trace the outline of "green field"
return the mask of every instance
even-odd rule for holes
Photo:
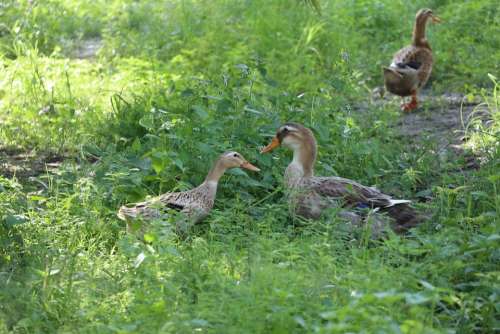
[[[178,0],[163,1],[105,0],[4,0],[0,2],[0,333],[492,333],[500,331],[500,76],[500,8],[495,0],[453,1],[422,1]],[[384,240],[372,240],[365,232],[348,234],[333,213],[316,222],[291,217],[282,187],[283,173],[292,156],[284,149],[262,156],[258,149],[267,143],[279,125],[287,121],[299,122],[313,129],[319,144],[318,175],[337,175],[373,185],[394,196],[414,200],[414,207],[429,219],[406,236],[388,235]],[[228,149],[237,150],[263,171],[254,174],[232,169],[222,178],[213,212],[184,239],[153,226],[146,244],[127,234],[116,213],[121,205],[173,190],[187,190],[202,182],[214,158]],[[436,61],[421,108],[408,116],[399,111],[400,99],[371,93],[382,84],[382,66],[389,64],[393,53],[409,42],[415,13],[421,7],[431,7],[444,23],[427,28]],[[447,115],[452,115],[453,126],[444,126]],[[450,102],[449,95],[460,96],[458,104]]]

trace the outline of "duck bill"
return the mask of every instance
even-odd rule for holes
[[[240,165],[241,169],[242,168],[257,172],[261,171],[260,170],[259,168],[253,165],[247,161]]]
[[[441,23],[442,21],[439,17],[432,15],[431,18],[432,22],[435,23]]]
[[[280,142],[278,138],[276,137],[274,137],[269,145],[268,145],[261,150],[261,153],[266,153],[271,151],[276,148],[280,146]]]

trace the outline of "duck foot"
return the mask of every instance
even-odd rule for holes
[[[418,105],[418,103],[412,101],[408,103],[406,103],[401,105],[401,110],[405,112],[409,112],[414,110],[417,109]]]
[[[403,103],[401,106],[401,110],[405,112],[409,112],[414,110],[417,109],[418,105],[418,102],[416,97],[416,93],[413,93],[412,96],[411,101],[407,103]]]

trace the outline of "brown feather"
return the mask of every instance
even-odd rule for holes
[[[433,57],[431,48],[425,36],[425,30],[427,22],[430,17],[428,13],[433,12],[428,9],[422,9],[417,13],[414,26],[411,45],[402,48],[394,54],[390,68],[384,68],[384,80],[386,88],[389,92],[402,97],[409,96],[413,94],[427,83],[432,71],[433,61]],[[416,63],[421,64],[418,68],[413,71],[411,69],[403,70],[398,68],[398,64],[404,66],[412,63]],[[391,71],[396,71],[402,75],[399,77],[392,75]]]
[[[342,207],[348,210],[355,210],[359,207],[364,208],[376,209],[377,213],[375,219],[378,230],[384,226],[381,213],[386,213],[393,220],[391,226],[395,232],[402,233],[417,225],[421,220],[416,211],[409,206],[405,200],[397,200],[373,187],[368,187],[349,179],[338,177],[315,177],[313,172],[317,146],[313,133],[309,129],[294,123],[286,123],[293,126],[295,130],[283,132],[284,126],[279,129],[277,134],[280,138],[281,143],[294,151],[294,158],[285,171],[285,180],[289,198],[290,209],[296,214],[305,218],[318,219],[325,209],[332,207]],[[348,215],[347,220],[351,220],[352,224],[356,226],[357,214]],[[342,214],[346,216],[346,210]]]
[[[130,206],[122,206],[116,215],[121,219],[127,221],[128,228],[135,219],[140,219],[143,221],[168,218],[172,211],[178,211],[184,214],[176,223],[177,230],[182,230],[187,231],[190,225],[201,222],[209,213],[213,207],[219,180],[227,169],[234,168],[245,168],[254,171],[259,171],[259,169],[248,162],[240,153],[233,151],[229,151],[220,155],[213,165],[207,176],[202,184],[195,188],[184,192],[172,192],[166,193],[146,201],[134,204]]]

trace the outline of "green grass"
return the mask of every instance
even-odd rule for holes
[[[65,1],[11,1],[0,3],[0,155],[13,149],[41,156],[49,154],[64,159],[56,173],[43,172],[32,178],[0,176],[0,333],[189,333],[196,331],[215,333],[309,333],[484,333],[498,331],[499,295],[500,130],[499,107],[499,12],[495,1],[482,0],[458,2],[322,1],[321,16],[302,1]],[[281,188],[282,174],[291,156],[282,149],[271,155],[259,155],[258,148],[266,143],[279,124],[292,119],[313,128],[320,146],[318,174],[348,177],[408,199],[429,198],[415,207],[429,215],[429,221],[406,237],[390,236],[384,241],[371,241],[364,233],[347,234],[333,214],[316,223],[291,219]],[[372,88],[381,84],[381,67],[389,62],[393,52],[409,41],[414,13],[422,6],[431,7],[445,22],[427,29],[437,60],[427,93],[459,92],[483,100],[491,120],[487,125],[477,119],[467,127],[468,148],[482,160],[479,170],[464,170],[465,158],[449,153],[436,158],[436,143],[431,140],[412,145],[394,126],[401,116],[392,103],[362,109]],[[202,181],[211,161],[226,149],[238,150],[263,170],[259,174],[231,171],[223,178],[214,211],[185,241],[163,233],[160,226],[152,227],[153,242],[147,246],[125,233],[125,226],[115,215],[119,205],[173,189],[186,190]],[[103,44],[95,59],[72,59],[84,40],[100,38]],[[12,160],[0,161],[0,171]]]

